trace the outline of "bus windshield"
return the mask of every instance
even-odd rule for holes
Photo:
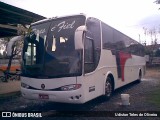
[[[63,77],[78,76],[82,74],[82,50],[76,50],[74,44],[74,38],[75,30],[80,26],[85,24],[85,17],[83,16],[74,16],[70,17],[66,17],[57,19],[55,19],[42,23],[36,24],[31,26],[31,32],[29,36],[25,37],[24,44],[23,55],[23,59],[22,74],[23,76],[39,78],[40,77],[45,77],[43,78],[50,77],[48,78],[57,77]]]

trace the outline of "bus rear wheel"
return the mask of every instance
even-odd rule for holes
[[[111,79],[112,78],[108,77],[105,84],[105,96],[108,100],[111,96],[113,91],[113,86],[111,80]]]

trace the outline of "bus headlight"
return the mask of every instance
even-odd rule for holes
[[[79,89],[81,86],[81,84],[70,84],[72,85],[68,85],[61,87],[62,92],[63,91],[67,91]]]
[[[28,89],[30,86],[24,83],[21,83],[21,87]]]

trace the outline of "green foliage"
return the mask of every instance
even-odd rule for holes
[[[155,57],[160,57],[160,49],[158,49],[155,53]]]
[[[156,0],[155,2],[156,4],[160,4],[160,0]]]
[[[158,106],[160,109],[160,89],[158,89],[154,91],[153,90],[152,94],[149,95],[149,101],[154,104]]]
[[[145,49],[145,55],[150,55],[154,53],[150,50],[146,48]]]

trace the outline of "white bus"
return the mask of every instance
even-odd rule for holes
[[[80,15],[67,16],[63,17],[58,17],[44,20],[31,24],[31,33],[24,38],[24,45],[22,59],[23,62],[22,67],[21,86],[21,90],[22,96],[28,99],[37,99],[57,102],[72,103],[84,103],[95,98],[99,96],[105,96],[108,98],[111,96],[114,90],[136,80],[140,80],[143,76],[145,71],[145,58],[143,57],[143,53],[144,49],[142,45],[108,25],[97,19],[80,14]]]

